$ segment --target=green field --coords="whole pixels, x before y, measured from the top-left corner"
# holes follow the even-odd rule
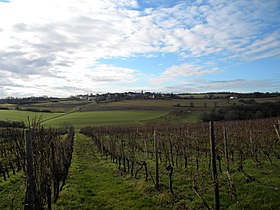
[[[163,116],[167,114],[167,112],[161,111],[98,111],[94,112],[76,112],[72,113],[50,120],[46,121],[45,124],[50,126],[57,127],[65,125],[71,125],[77,128],[81,128],[87,126],[93,126],[116,125],[142,125],[144,121],[151,120]]]
[[[31,119],[35,118],[34,117],[39,118],[43,119],[42,120],[50,118],[56,116],[60,115],[62,113],[46,113],[30,112],[26,111],[8,110],[0,110],[0,120],[6,121],[22,121],[26,122],[28,117]]]
[[[40,113],[23,111],[11,110],[0,110],[0,120],[17,121],[22,121],[27,122],[28,117],[31,119],[36,118],[41,118],[44,124],[48,126],[56,127],[68,125],[74,126],[76,129],[81,128],[87,126],[93,126],[116,125],[143,125],[143,123],[152,120],[165,116],[169,112],[163,111],[110,111],[106,111],[84,112],[62,113]]]
[[[1,107],[10,108],[16,106],[13,104],[0,104],[0,109]]]

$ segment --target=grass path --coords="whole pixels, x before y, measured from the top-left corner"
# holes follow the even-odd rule
[[[65,186],[55,207],[55,209],[98,209],[98,210],[107,209],[159,209],[148,195],[144,195],[135,188],[134,182],[129,180],[130,178],[117,175],[115,171],[114,173],[115,165],[110,165],[107,160],[102,160],[95,152],[91,139],[88,138],[82,135],[77,134],[75,140],[73,158],[71,167],[69,171],[69,177]]]
[[[76,108],[71,111],[64,113],[54,116],[47,118],[41,121],[41,123],[45,123],[44,122],[52,120],[63,116],[68,115],[72,113],[77,112],[77,108]]]

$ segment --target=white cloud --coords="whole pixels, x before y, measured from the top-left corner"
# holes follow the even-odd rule
[[[151,81],[159,84],[163,83],[167,81],[181,80],[187,78],[185,77],[197,76],[207,74],[211,74],[219,72],[217,71],[219,70],[215,68],[209,69],[206,68],[198,65],[186,63],[179,65],[174,65],[166,69],[158,78],[154,79]]]
[[[274,80],[249,80],[237,79],[235,80],[213,81],[198,80],[194,80],[186,81],[185,84],[178,85],[172,86],[162,86],[161,89],[162,92],[172,92],[176,93],[191,92],[204,92],[221,91],[240,92],[244,92],[245,89],[249,92],[262,91],[279,91],[280,81]]]
[[[138,80],[138,76],[141,76],[141,73],[135,70],[121,67],[117,67],[110,65],[96,64],[95,66],[91,66],[91,69],[87,69],[83,71],[69,70],[68,68],[61,70],[54,76],[50,75],[51,76],[37,74],[33,74],[29,75],[21,76],[15,73],[7,72],[0,72],[3,76],[3,79],[0,79],[0,84],[1,90],[5,92],[8,96],[21,96],[38,95],[65,96],[65,91],[70,95],[93,92],[107,92],[106,88],[110,88],[115,91],[117,85],[124,86],[132,83]],[[7,78],[13,78],[8,80]]]
[[[31,86],[27,88],[21,94],[33,94],[35,89],[44,91],[48,89],[53,90],[60,84],[62,95],[64,87],[71,87],[76,91],[87,90],[94,87],[91,83],[103,83],[131,81],[135,81],[139,73],[137,70],[121,68],[113,65],[109,66],[98,63],[100,58],[130,58],[140,54],[148,56],[154,53],[175,53],[184,58],[194,59],[214,54],[218,59],[235,59],[244,61],[261,59],[268,57],[279,56],[280,42],[279,23],[280,25],[279,1],[272,0],[268,2],[239,0],[233,1],[211,0],[206,3],[177,1],[180,3],[172,7],[164,7],[140,9],[136,0],[96,0],[92,1],[84,0],[24,0],[11,0],[10,3],[0,3],[0,66],[1,76],[15,85],[7,87],[1,85],[1,89],[18,95],[16,85],[27,79]],[[160,83],[182,77],[213,73],[218,70],[214,65],[207,67],[192,63],[171,67],[163,72],[159,73],[160,77],[154,80]],[[68,95],[69,88],[65,88],[64,95]],[[39,82],[29,79],[35,76]],[[95,67],[90,69],[90,65]]]

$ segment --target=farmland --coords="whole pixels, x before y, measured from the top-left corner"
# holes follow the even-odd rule
[[[166,114],[168,112],[160,111],[95,111],[93,112],[77,112],[68,114],[61,117],[49,120],[45,122],[46,125],[58,127],[59,126],[68,125],[72,125],[76,128],[81,128],[90,125],[96,126],[115,125],[139,125],[143,124],[142,121],[151,120],[155,118],[158,118]]]
[[[187,209],[193,209],[206,208],[206,203],[213,209],[213,182],[211,178],[212,171],[209,165],[210,152],[208,124],[202,123],[201,115],[205,112],[209,112],[218,107],[226,107],[245,103],[237,99],[227,100],[221,98],[215,99],[206,99],[200,96],[194,99],[183,99],[153,100],[153,99],[113,101],[99,103],[65,100],[57,102],[48,102],[23,105],[17,111],[11,103],[7,106],[10,110],[0,110],[0,120],[21,121],[27,122],[27,117],[40,119],[44,127],[61,127],[68,128],[73,125],[76,132],[74,142],[73,158],[65,185],[59,195],[59,199],[53,205],[53,209]],[[280,204],[277,198],[279,194],[280,182],[279,175],[279,141],[274,126],[279,129],[279,118],[272,118],[267,120],[237,121],[215,123],[215,137],[217,141],[217,163],[220,188],[220,201],[221,209],[276,209]],[[22,208],[22,201],[24,197],[24,173],[20,171],[14,175],[10,173],[10,177],[5,181],[1,178],[0,183],[1,201],[0,209]],[[158,136],[159,145],[159,186],[156,185],[154,139]],[[228,129],[227,137],[229,141],[229,164],[230,170],[226,170],[227,164],[224,148],[224,126]],[[278,97],[254,99],[259,103],[280,101]],[[51,112],[33,112],[24,110],[33,108],[40,110],[51,110]],[[20,190],[14,194],[15,184]],[[170,177],[172,177],[173,185],[170,190]],[[172,175],[167,169],[172,168]]]
[[[16,121],[26,121],[29,116],[31,119],[35,117],[41,117],[42,119],[46,119],[57,116],[60,114],[58,113],[40,113],[24,111],[10,110],[0,110],[0,112],[1,120]]]
[[[129,111],[104,111],[84,112],[62,113],[40,113],[23,111],[11,110],[1,110],[0,112],[1,120],[20,121],[27,121],[27,116],[31,119],[35,117],[39,118],[43,121],[46,126],[58,127],[62,126],[66,126],[73,125],[76,129],[81,128],[85,126],[92,125],[96,126],[113,125],[125,125],[123,124],[132,125],[141,125],[145,121],[147,121],[159,118],[167,114],[166,111]]]

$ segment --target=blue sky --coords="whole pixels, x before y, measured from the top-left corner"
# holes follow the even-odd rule
[[[174,93],[191,92],[227,91],[250,92],[258,91],[273,92],[280,91],[280,0],[261,1],[255,0],[236,0],[232,1],[220,0],[199,0],[195,1],[175,0],[86,0],[14,0],[6,1],[0,0],[0,97],[14,96],[19,97],[36,95],[63,96],[91,93],[120,92],[129,91],[149,91]]]

